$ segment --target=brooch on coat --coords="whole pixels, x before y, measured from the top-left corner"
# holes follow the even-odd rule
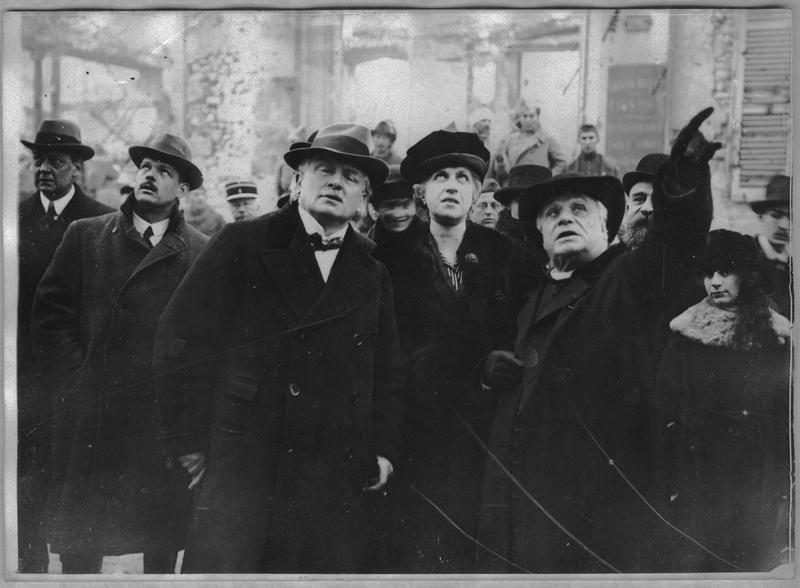
[[[477,255],[473,253],[469,253],[465,255],[464,260],[465,262],[470,263],[476,264],[479,263],[479,259]]]

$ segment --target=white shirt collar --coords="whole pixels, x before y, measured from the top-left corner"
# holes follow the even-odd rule
[[[343,239],[349,227],[348,223],[340,230],[327,236],[324,229],[320,224],[309,212],[300,206],[298,208],[300,218],[306,232],[310,235],[316,233],[321,235],[325,241],[327,241],[339,237]]]
[[[134,227],[139,234],[143,235],[148,226],[152,228],[153,234],[150,240],[153,245],[158,243],[166,232],[168,228],[170,220],[169,218],[153,223],[149,223],[140,217],[134,212],[132,216]]]
[[[75,192],[75,187],[73,183],[65,195],[55,200],[52,200],[57,216],[61,215],[64,209],[74,196]],[[40,192],[39,192],[41,203],[46,213],[51,201]]]
[[[789,263],[789,248],[787,247],[782,253],[775,250],[768,239],[765,235],[758,235],[758,241],[767,259],[780,261],[785,263]]]

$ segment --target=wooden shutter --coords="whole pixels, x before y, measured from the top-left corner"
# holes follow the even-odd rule
[[[759,198],[770,177],[778,173],[788,173],[790,168],[791,116],[792,26],[791,11],[778,9],[747,10],[743,63],[743,82],[741,110],[741,135],[739,147],[739,187],[748,199]]]

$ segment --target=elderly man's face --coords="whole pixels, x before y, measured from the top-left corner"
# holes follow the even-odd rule
[[[188,192],[188,184],[181,181],[179,170],[167,163],[146,157],[141,160],[137,173],[134,193],[137,205],[142,208],[160,209],[170,205],[180,196]]]
[[[358,211],[366,196],[368,179],[365,173],[351,164],[333,156],[323,155],[313,155],[300,166],[297,184],[299,205],[309,212],[325,229],[338,230],[350,221]]]
[[[478,189],[475,179],[471,170],[465,167],[447,167],[435,171],[424,186],[424,198],[431,217],[435,219],[438,223],[447,226],[454,226],[465,221]]]
[[[653,186],[651,182],[638,182],[632,186],[626,197],[626,211],[620,231],[620,239],[630,247],[638,247],[643,242],[652,221],[653,211],[652,200]]]
[[[409,198],[395,198],[381,201],[377,207],[378,217],[386,229],[391,232],[400,232],[408,228],[412,221],[416,213],[416,205],[413,199]]]
[[[255,218],[257,211],[257,202],[256,198],[240,198],[238,199],[228,201],[234,222]]]
[[[596,153],[597,150],[598,138],[597,134],[593,131],[584,131],[579,134],[579,142],[582,153],[587,155],[589,154]]]
[[[394,140],[390,135],[383,133],[374,133],[372,137],[373,139],[374,151],[375,155],[380,156],[386,155],[392,148]]]
[[[34,182],[36,187],[46,198],[53,200],[65,195],[72,183],[79,164],[73,161],[70,153],[61,151],[38,151],[33,155],[34,171]]]
[[[539,130],[540,123],[539,122],[539,113],[534,109],[521,112],[518,116],[519,124],[522,131],[534,133]]]
[[[543,246],[553,266],[562,270],[573,269],[594,259],[607,249],[608,243],[605,216],[600,204],[594,199],[582,194],[561,194],[547,200],[538,215],[536,224],[543,237]]]
[[[495,229],[498,222],[500,213],[503,209],[503,205],[495,200],[494,196],[494,192],[483,192],[478,198],[472,206],[470,213],[470,220],[475,223],[490,228]]]
[[[761,223],[761,234],[765,235],[773,246],[784,247],[788,244],[790,239],[791,225],[788,206],[772,206],[766,210],[760,217]]]

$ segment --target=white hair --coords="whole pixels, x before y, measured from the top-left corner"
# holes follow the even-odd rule
[[[536,219],[536,227],[541,233],[541,221],[543,213],[547,205],[551,204],[552,202],[568,200],[568,199],[578,197],[584,198],[595,203],[603,230],[607,233],[608,209],[602,202],[585,194],[573,192],[561,192],[545,201],[545,205],[541,207]]]
[[[370,176],[360,168],[333,154],[329,156],[312,153],[301,162],[298,166],[296,172],[300,177],[304,174],[306,170],[312,163],[321,159],[333,159],[342,163],[348,163],[348,165],[352,165],[362,173],[365,179],[364,198],[369,199],[372,195],[372,188]],[[299,193],[299,188],[293,178],[293,184],[291,199],[294,201]]]

